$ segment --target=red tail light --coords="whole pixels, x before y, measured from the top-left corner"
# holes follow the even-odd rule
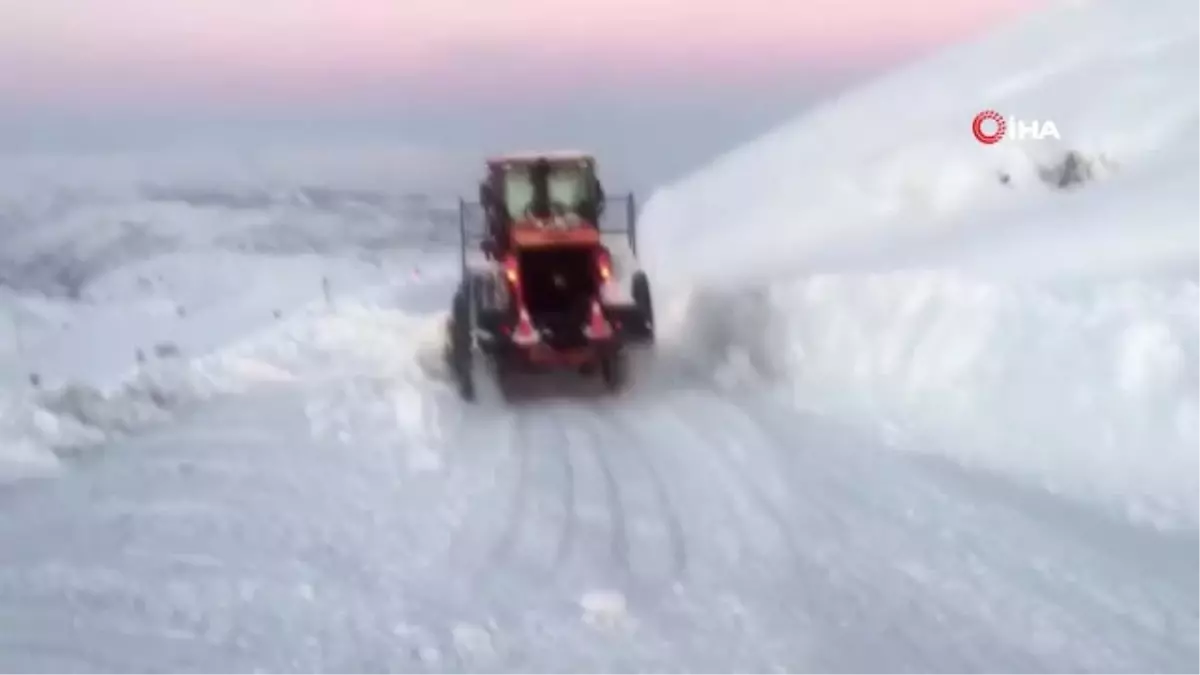
[[[505,259],[504,264],[505,275],[507,280],[513,287],[514,291],[519,287],[519,272],[516,257],[511,255]]]
[[[601,247],[596,254],[597,273],[602,284],[611,280],[612,272],[611,257],[608,251]]]

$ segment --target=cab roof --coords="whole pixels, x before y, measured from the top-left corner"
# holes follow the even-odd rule
[[[487,164],[492,166],[508,164],[517,164],[522,165],[531,164],[539,160],[544,159],[553,164],[580,162],[594,163],[594,157],[589,153],[578,150],[564,150],[534,151],[522,151],[506,153],[492,156],[487,159]]]

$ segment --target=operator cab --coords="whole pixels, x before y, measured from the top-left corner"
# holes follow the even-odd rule
[[[480,186],[480,201],[486,215],[489,235],[493,242],[489,248],[507,249],[509,244],[507,240],[514,229],[573,229],[581,227],[596,228],[603,211],[604,193],[596,174],[595,158],[583,152],[511,153],[487,160],[488,175]]]

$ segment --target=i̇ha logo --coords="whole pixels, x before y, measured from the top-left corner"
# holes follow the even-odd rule
[[[988,145],[995,144],[1005,138],[1042,140],[1048,137],[1056,139],[1061,138],[1056,125],[1053,121],[1025,120],[1012,117],[1005,118],[994,110],[984,110],[975,116],[972,123],[972,133],[979,142]]]

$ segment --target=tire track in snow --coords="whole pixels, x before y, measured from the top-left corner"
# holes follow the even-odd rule
[[[493,563],[505,564],[515,556],[525,538],[522,534],[537,534],[543,531],[539,528],[530,529],[532,516],[542,513],[530,507],[540,498],[557,492],[562,516],[553,545],[545,547],[547,569],[538,572],[553,575],[560,573],[567,562],[577,537],[578,517],[577,471],[573,457],[575,448],[567,431],[571,427],[555,411],[539,409],[520,409],[512,412],[519,428],[514,440],[520,447],[509,453],[516,456],[516,478],[511,492],[505,529],[493,547]],[[546,476],[534,472],[534,468],[543,468],[542,461],[555,466]],[[541,560],[529,561],[539,567]]]
[[[600,442],[600,436],[594,432],[589,437],[588,447],[604,477],[605,495],[607,499],[612,531],[612,542],[610,546],[613,561],[625,575],[631,572],[629,560],[629,526],[625,516],[625,508],[620,491],[620,486],[608,460],[607,451]]]
[[[530,455],[531,440],[528,433],[529,426],[528,419],[525,415],[519,413],[515,420],[516,430],[514,447],[509,449],[516,454],[516,476],[511,490],[505,523],[502,532],[492,547],[489,559],[493,565],[503,565],[508,562],[519,539],[526,516],[529,489]]]
[[[653,450],[661,460],[680,503],[689,505],[688,520],[701,527],[687,543],[687,567],[676,596],[661,609],[700,632],[715,632],[727,641],[747,640],[756,645],[747,658],[769,663],[809,663],[819,651],[822,617],[814,614],[812,607],[826,607],[838,590],[828,588],[818,568],[806,556],[787,525],[787,514],[767,496],[758,481],[728,456],[723,446],[735,442],[753,444],[756,437],[734,423],[722,401],[710,391],[680,391],[668,402],[628,412],[639,417],[633,427],[648,440],[655,437],[661,441]],[[661,446],[664,439],[671,441],[670,449]]]
[[[896,663],[931,663],[940,657],[934,647],[910,638],[897,639],[893,616],[903,614],[903,607],[920,606],[926,589],[899,566],[904,560],[889,559],[880,539],[868,534],[880,526],[879,516],[870,501],[871,483],[846,484],[839,478],[846,468],[847,453],[833,454],[816,446],[797,448],[798,432],[805,428],[806,418],[797,415],[776,419],[773,402],[760,399],[758,407],[716,392],[699,404],[720,410],[722,442],[714,443],[719,461],[738,475],[747,493],[779,531],[806,596],[826,612],[819,619],[831,644],[850,639],[894,642],[891,648]],[[763,477],[784,476],[788,484],[772,491],[770,484],[755,478],[747,467],[770,458],[770,469],[754,473]],[[950,605],[939,608],[943,620],[960,627],[973,625],[969,616]],[[852,472],[863,478],[872,475],[871,467],[849,463]],[[798,452],[821,458],[799,467],[795,457]],[[863,654],[857,669],[873,670],[869,654]],[[972,664],[972,668],[987,668],[985,659]],[[743,448],[745,457],[735,456],[734,447]],[[717,416],[715,410],[705,417]]]
[[[820,580],[808,588],[817,591],[827,643],[887,646],[897,664],[945,663],[947,646],[954,654],[953,666],[969,671],[1000,667],[1006,670],[1036,670],[1036,662],[1029,658],[1027,647],[996,633],[993,625],[974,611],[982,597],[967,588],[975,582],[975,569],[940,569],[939,553],[930,547],[931,527],[945,527],[922,519],[919,514],[928,508],[955,508],[951,503],[938,507],[934,487],[912,477],[901,462],[866,446],[831,445],[825,434],[812,431],[819,420],[799,415],[764,396],[753,407],[748,401],[721,397],[734,436],[752,431],[788,484],[777,489],[773,499],[779,523],[793,542],[804,541],[803,547],[793,545],[793,556],[809,580]],[[877,669],[880,665],[866,650],[851,661],[858,670]],[[935,633],[943,636],[933,644],[925,636]],[[938,530],[933,543],[946,534]],[[840,428],[837,439],[850,432]],[[925,608],[914,615],[913,607]]]
[[[520,566],[526,573],[542,578],[563,574],[578,537],[579,518],[578,471],[573,456],[578,451],[569,432],[571,425],[554,410],[513,410],[514,424],[518,427],[513,440],[520,447],[511,449],[507,454],[515,475],[509,489],[502,528],[491,547],[490,564],[496,566]]]
[[[506,444],[498,448],[487,434],[465,434],[461,440],[480,446],[467,454],[479,454],[479,448],[490,447],[497,451],[486,453],[495,459],[494,472],[500,476],[488,494],[478,494],[470,524],[460,535],[458,544],[450,556],[462,558],[477,546],[480,554],[471,556],[479,562],[475,574],[485,584],[492,584],[510,571],[519,571],[518,576],[539,579],[562,574],[578,539],[580,496],[576,487],[581,478],[574,457],[579,450],[579,441],[590,442],[588,437],[572,431],[574,424],[553,409],[514,408],[501,413],[500,418],[509,430]],[[558,503],[560,512],[554,513],[540,507]]]
[[[557,436],[560,441],[560,446],[555,454],[560,457],[563,474],[563,486],[562,490],[563,506],[563,522],[555,552],[553,568],[555,573],[560,573],[565,565],[574,545],[578,524],[576,484],[576,473],[572,457],[571,448],[566,435],[560,427]]]
[[[469,432],[456,439],[461,446],[462,470],[469,478],[482,474],[485,464],[481,461],[470,464],[469,459],[488,460],[491,478],[488,484],[472,494],[461,524],[456,531],[446,552],[447,562],[451,567],[466,564],[472,568],[471,576],[477,579],[490,574],[498,545],[493,543],[488,551],[477,550],[496,527],[504,528],[509,521],[502,521],[493,527],[498,513],[505,513],[503,509],[497,510],[494,505],[504,502],[504,497],[510,489],[500,478],[506,465],[516,453],[522,452],[516,447],[520,442],[517,417],[498,417],[495,424],[482,425],[468,424],[465,430]],[[482,427],[485,431],[476,431]]]
[[[1094,617],[1117,616],[1121,613],[1110,594],[1122,592],[1104,580],[1095,580],[1078,589],[1070,558],[1088,555],[1061,540],[1048,544],[1042,522],[1025,518],[1023,503],[986,504],[967,486],[945,482],[900,457],[889,457],[885,450],[840,446],[788,451],[798,432],[823,423],[815,418],[797,426],[797,418],[780,405],[751,406],[747,401],[724,400],[738,426],[764,434],[789,474],[803,481],[804,493],[821,497],[806,500],[790,523],[826,544],[813,562],[829,573],[831,582],[853,594],[854,622],[875,640],[903,646],[912,662],[934,662],[946,655],[921,636],[940,627],[945,644],[953,644],[958,659],[969,669],[995,667],[998,657],[1009,670],[1037,669],[1038,660],[1053,660],[1059,644],[1044,631],[1052,631],[1078,643],[1089,643],[1087,669],[1124,660],[1106,641],[1094,639]],[[908,607],[926,607],[926,611],[910,618],[899,641],[879,617],[908,615]],[[999,546],[982,532],[994,530],[1031,536],[1026,545],[1020,535]],[[1029,551],[1042,551],[1050,555],[1030,560]],[[1131,628],[1116,623],[1103,634]],[[853,567],[838,564],[837,558],[856,560]],[[1044,641],[1030,640],[1030,632],[1047,637]],[[1144,598],[1130,602],[1131,606],[1147,606]]]
[[[609,549],[612,562],[616,565],[619,572],[629,578],[632,572],[629,555],[628,525],[620,487],[601,441],[604,435],[595,428],[594,418],[581,414],[573,414],[568,417],[576,420],[571,428],[580,430],[588,449],[601,473],[605,497],[608,509],[611,535]],[[590,420],[592,428],[587,433],[583,433]],[[571,409],[572,413],[582,413],[577,409]]]
[[[624,414],[616,412],[611,408],[606,408],[599,414],[610,423],[605,425],[625,441],[622,445],[622,455],[631,456],[642,467],[652,486],[654,498],[667,535],[671,563],[669,574],[670,580],[678,580],[685,576],[689,565],[687,546],[687,538],[679,516],[679,512],[660,472],[650,454],[661,451],[663,445],[647,442],[643,428],[640,434],[625,418]]]
[[[687,405],[676,405],[664,410],[664,421],[675,429],[677,437],[690,437],[695,440],[694,451],[703,452],[716,464],[719,474],[734,477],[733,485],[728,481],[722,481],[725,488],[735,490],[734,501],[748,500],[757,512],[766,518],[777,532],[780,541],[794,557],[798,556],[799,548],[793,538],[786,519],[775,504],[764,494],[762,486],[749,475],[737,461],[730,456],[729,443],[745,444],[746,435],[731,434],[730,427],[729,410],[711,395],[686,394],[683,398]],[[704,426],[697,426],[684,416],[684,410],[707,422]],[[746,517],[742,515],[737,518],[744,522]],[[730,508],[737,512],[736,507],[731,503]],[[748,526],[744,531],[752,531]]]
[[[641,591],[645,588],[636,570],[643,510],[650,514],[649,500],[654,500],[673,564],[681,577],[688,564],[688,543],[663,476],[648,453],[677,455],[661,445],[691,435],[718,471],[734,479],[728,495],[754,503],[753,509],[740,515],[752,528],[771,521],[789,555],[773,555],[769,544],[756,561],[776,569],[785,556],[794,561],[790,577],[799,577],[811,601],[815,595],[824,617],[840,625],[830,629],[835,642],[847,643],[846,624],[858,625],[862,644],[877,644],[884,638],[881,620],[863,615],[873,608],[894,617],[905,604],[925,605],[953,627],[946,634],[959,663],[981,665],[1000,647],[978,648],[980,621],[965,605],[956,611],[952,601],[987,579],[970,570],[939,570],[946,562],[944,552],[911,553],[889,561],[888,549],[923,526],[892,508],[912,500],[931,508],[953,496],[903,463],[877,463],[878,451],[841,453],[835,447],[802,448],[814,435],[802,431],[812,421],[784,406],[767,410],[730,394],[688,391],[664,408],[680,428],[676,434],[653,429],[660,417],[617,403],[520,408],[503,411],[522,426],[511,439],[522,447],[508,449],[502,464],[514,473],[506,509],[496,509],[490,522],[503,512],[508,513],[495,557],[501,564],[518,551],[537,546],[536,566],[558,574],[580,571],[570,561],[577,531],[580,504],[607,504],[611,559]],[[538,586],[532,566],[523,565],[527,574],[513,579],[502,570],[491,582],[491,592],[558,603],[563,600],[564,585]],[[903,663],[933,663],[938,655],[918,640],[901,637]],[[534,508],[540,498],[561,499],[561,519],[552,531]],[[1069,617],[1042,602],[1042,624],[1077,632]],[[1011,644],[1003,663],[1032,666],[1037,661],[1014,656],[1031,647]],[[699,564],[712,572],[738,570],[728,560],[719,565],[701,554]],[[990,639],[1006,644],[1028,633],[1018,626]],[[603,491],[603,499],[589,500],[579,493],[580,481]],[[934,564],[930,569],[887,568],[889,562],[906,562]],[[748,602],[761,605],[761,587],[750,581]],[[878,484],[882,474],[896,470],[899,487]],[[780,598],[798,596],[792,581],[780,587]],[[533,469],[543,461],[553,465],[553,478]],[[986,610],[1009,614],[1016,599]],[[780,476],[803,487],[797,495],[778,480]],[[738,511],[729,499],[717,498],[715,507]],[[894,530],[880,539],[870,533],[883,529]],[[593,455],[591,462],[578,462],[580,453]],[[659,544],[650,552],[657,566]],[[689,477],[714,476],[709,469]],[[1021,571],[1019,555],[1009,562]],[[916,620],[928,624],[930,611]],[[992,598],[1000,589],[989,582]],[[846,559],[862,562],[845,567]],[[680,479],[672,473],[671,487]],[[911,499],[897,498],[905,491]]]
[[[531,507],[544,485],[538,481],[537,461],[546,441],[530,443],[536,419],[523,410],[499,410],[484,432],[464,434],[460,441],[475,443],[465,454],[490,460],[463,467],[469,473],[489,472],[492,476],[489,489],[478,491],[463,526],[456,532],[454,544],[446,550],[443,571],[426,580],[444,624],[463,625],[461,621],[474,620],[469,626],[520,625],[527,614],[537,616],[561,603],[559,584],[546,584],[546,574],[538,560],[526,560],[529,546],[543,530],[541,521],[531,518],[537,513]],[[464,419],[467,430],[477,426],[471,419]]]
[[[904,556],[894,559],[882,545],[896,539],[882,530],[896,523],[870,495],[873,483],[846,485],[835,477],[843,473],[842,456],[813,446],[814,459],[803,467],[781,459],[797,449],[797,433],[806,423],[803,416],[759,409],[714,392],[696,392],[685,395],[664,412],[664,422],[672,426],[678,438],[696,438],[695,448],[712,462],[708,475],[723,474],[733,479],[725,482],[726,502],[741,524],[743,538],[762,554],[748,561],[726,561],[749,573],[747,566],[757,562],[769,565],[764,572],[776,581],[768,588],[752,583],[744,601],[770,604],[772,595],[786,601],[785,609],[771,620],[807,626],[816,638],[815,658],[837,659],[838,645],[893,643],[894,663],[934,663],[945,655],[906,631],[907,637],[896,640],[896,624],[910,607],[929,605],[928,586],[905,568]],[[947,635],[964,667],[984,668],[1000,653],[1015,667],[1033,664],[1016,656],[1022,649],[999,649],[993,644],[997,636],[975,617],[949,600],[936,601],[932,616],[920,617],[927,629],[931,620],[954,627]],[[860,648],[851,669],[875,670],[880,666]],[[776,554],[756,532],[765,533],[764,524],[774,531],[780,548]],[[879,472],[851,459],[849,469],[867,479]],[[692,417],[707,421],[699,427],[691,423]],[[774,427],[786,423],[790,430]]]

